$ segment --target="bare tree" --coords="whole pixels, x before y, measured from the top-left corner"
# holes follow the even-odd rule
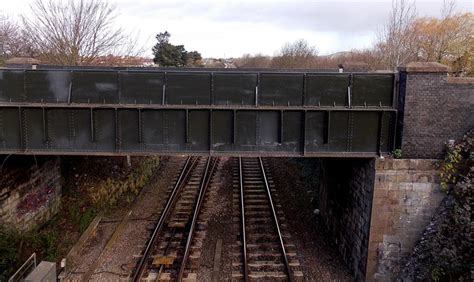
[[[277,68],[310,68],[314,63],[314,61],[317,56],[317,51],[314,46],[310,46],[306,40],[301,39],[291,43],[286,43],[281,49],[277,56],[273,58],[271,66]]]
[[[251,54],[245,54],[240,58],[236,59],[236,64],[238,68],[267,68],[270,66],[271,60],[272,59],[267,56],[262,55],[264,54],[249,55]]]
[[[395,69],[399,66],[416,59],[417,55],[416,38],[415,33],[412,27],[417,15],[415,3],[413,0],[392,0],[392,8],[389,20],[378,36],[376,47],[377,50],[384,66],[390,69]]]
[[[458,14],[455,13],[456,4],[456,0],[444,0],[443,7],[441,11],[441,19],[438,23],[438,36],[437,40],[438,43],[435,49],[435,60],[441,63],[445,57],[451,55],[451,57],[457,57],[462,56],[463,53],[471,51],[474,40],[474,13]]]
[[[474,13],[455,13],[455,1],[445,1],[441,13],[441,18],[434,18],[430,17],[417,19],[414,24],[414,28],[416,35],[416,40],[419,51],[419,60],[439,62],[451,66],[453,73],[457,75],[472,75],[472,68],[474,60]]]
[[[376,70],[381,68],[380,64],[380,60],[375,52],[371,49],[352,49],[351,51],[341,52],[334,54],[326,56],[318,56],[314,67],[320,69],[337,69],[341,64],[349,70],[356,68],[356,67],[360,70]]]
[[[443,5],[441,11],[441,18],[444,19],[451,17],[453,15],[456,8],[456,0],[443,0]]]
[[[4,61],[5,60],[12,57],[25,56],[34,56],[35,52],[29,43],[28,45],[27,37],[24,36],[23,31],[20,25],[15,21],[9,17],[4,15],[0,15],[0,60]]]
[[[9,54],[11,49],[10,45],[12,45],[12,40],[11,39],[12,37],[16,37],[16,30],[17,30],[14,25],[6,16],[0,15],[0,62],[5,60],[7,58]]]
[[[41,60],[52,64],[71,65],[85,65],[92,64],[99,57],[111,54],[115,55],[120,51],[130,52],[132,44],[123,29],[115,27],[116,12],[114,6],[110,5],[107,1],[97,0],[35,0],[30,7],[35,17],[23,17],[25,30],[35,48],[41,51]]]

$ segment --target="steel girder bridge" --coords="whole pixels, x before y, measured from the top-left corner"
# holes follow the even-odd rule
[[[174,154],[205,155],[314,156],[371,157],[393,151],[397,116],[396,74],[392,73],[331,73],[304,71],[209,70],[131,69],[70,69],[33,70],[0,69],[0,154],[87,155],[170,155]]]

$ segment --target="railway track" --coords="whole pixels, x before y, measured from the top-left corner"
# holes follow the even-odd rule
[[[240,239],[234,247],[232,280],[255,281],[287,281],[302,280],[302,274],[298,260],[296,256],[295,246],[288,242],[290,237],[286,231],[285,219],[276,202],[276,192],[273,186],[273,181],[266,168],[264,161],[260,158],[239,158],[234,163],[234,206],[239,206],[235,210],[234,221],[238,222],[239,237]]]
[[[193,157],[188,157],[175,184],[156,224],[131,276],[132,281],[163,281],[172,280],[181,281],[185,276],[190,280],[196,280],[195,273],[191,272],[192,264],[190,257],[199,257],[199,252],[193,256],[193,245],[201,245],[205,235],[200,231],[196,231],[199,221],[199,216],[203,213],[202,208],[214,173],[218,165],[218,159],[211,157],[207,158]]]
[[[234,234],[239,234],[239,241],[233,246],[232,269],[232,280],[255,281],[287,281],[302,280],[302,274],[296,254],[295,246],[289,243],[290,239],[283,214],[279,209],[277,197],[272,178],[266,167],[265,161],[260,158],[235,158],[233,163],[234,185],[234,220],[237,226]],[[176,182],[171,190],[170,195],[131,276],[132,281],[168,281],[197,280],[197,266],[205,236],[206,214],[204,204],[208,189],[219,166],[219,160],[215,158],[189,157],[184,164]]]

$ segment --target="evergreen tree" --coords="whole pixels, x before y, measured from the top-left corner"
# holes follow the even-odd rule
[[[173,67],[196,66],[200,66],[202,58],[200,53],[196,51],[187,52],[183,45],[174,45],[169,43],[170,33],[166,31],[156,35],[157,43],[152,49],[154,56],[154,63],[164,67]]]

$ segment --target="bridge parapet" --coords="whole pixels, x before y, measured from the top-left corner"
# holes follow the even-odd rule
[[[399,69],[400,74],[399,110],[397,147],[402,148],[403,158],[421,158],[430,159],[443,157],[444,145],[451,140],[459,140],[469,130],[474,128],[474,78],[458,78],[448,77],[448,67],[438,63],[428,62],[413,62]]]
[[[262,71],[215,71],[199,70],[191,71],[169,70],[86,70],[82,69],[34,70],[7,70],[0,70],[0,153],[49,154],[178,154],[182,153],[203,154],[247,154],[305,156],[345,155],[350,156],[372,156],[392,151],[394,143],[396,114],[397,110],[396,91],[396,75],[392,73],[341,73]]]

